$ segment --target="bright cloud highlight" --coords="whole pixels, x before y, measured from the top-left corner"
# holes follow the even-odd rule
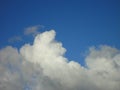
[[[120,50],[117,49],[109,46],[100,46],[99,48],[91,47],[88,54],[85,59],[86,63],[86,67],[82,66],[78,63],[77,62],[68,60],[64,55],[66,51],[66,49],[62,47],[62,43],[55,40],[55,36],[56,34],[54,30],[50,30],[52,31],[47,31],[37,35],[34,40],[33,45],[27,44],[23,45],[20,50],[11,46],[7,46],[7,47],[0,50],[0,90],[120,90]]]

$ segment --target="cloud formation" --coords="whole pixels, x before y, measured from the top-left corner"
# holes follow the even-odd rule
[[[24,33],[24,35],[32,35],[30,34],[35,35],[39,33],[38,29],[39,31],[39,29],[45,27],[42,25],[35,25],[37,26],[33,26],[25,28]]]
[[[86,67],[82,66],[78,63],[77,62],[68,60],[64,55],[66,51],[66,49],[62,47],[62,43],[55,40],[55,36],[56,34],[54,30],[50,30],[52,31],[47,31],[37,35],[34,40],[33,45],[27,44],[23,45],[20,50],[11,46],[7,46],[7,47],[0,50],[0,90],[120,90],[120,50],[117,49],[109,46],[100,46],[99,48],[91,47],[88,54],[85,59],[86,63]]]
[[[10,43],[12,43],[22,41],[22,37],[20,36],[15,36],[8,39],[9,44]]]
[[[24,35],[18,36],[14,36],[8,39],[9,44],[10,43],[12,43],[24,41],[26,40],[23,40],[23,38],[29,35],[31,35],[35,37],[36,35],[40,33],[40,31],[39,30],[44,28],[44,26],[42,25],[36,25],[34,26],[33,26],[25,28],[23,34],[24,32]]]

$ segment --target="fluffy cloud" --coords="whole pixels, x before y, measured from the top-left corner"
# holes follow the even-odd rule
[[[86,63],[86,67],[82,66],[78,63],[74,61],[69,61],[64,55],[66,51],[66,49],[62,47],[62,43],[55,40],[55,36],[56,34],[54,30],[50,30],[52,31],[47,31],[43,33],[37,35],[34,40],[33,45],[27,44],[26,44],[20,48],[22,49],[18,50],[10,46],[7,46],[7,47],[0,50],[0,90],[120,90],[120,50],[117,49],[112,47],[106,46],[100,46],[99,48],[95,48],[95,47],[90,48],[89,53],[86,57],[85,59]]]

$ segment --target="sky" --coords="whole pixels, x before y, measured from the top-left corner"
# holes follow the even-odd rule
[[[0,74],[0,88],[4,90],[15,90],[19,87],[22,90],[87,90],[88,88],[91,90],[119,90],[120,78],[118,75],[120,71],[120,9],[120,0],[0,0],[0,30],[1,28],[0,37],[0,72],[4,74]],[[94,80],[99,79],[99,81],[97,84]],[[52,74],[56,72],[59,74],[55,74],[53,78]],[[29,74],[27,79],[26,77],[27,71]],[[35,73],[35,80],[32,80],[34,76]],[[37,83],[33,86],[32,83]],[[70,78],[75,77],[74,80]],[[112,87],[105,87],[109,85]],[[26,64],[20,64],[24,62]],[[34,71],[30,71],[31,68]],[[70,83],[71,79],[73,82]],[[44,87],[47,85],[49,87]],[[58,71],[62,71],[59,73]],[[65,77],[61,77],[65,75]],[[84,81],[83,83],[80,81]],[[40,68],[40,70],[37,69]]]
[[[4,47],[5,45],[12,44],[7,42],[9,38],[16,36],[20,36],[23,35],[24,29],[28,27],[39,25],[45,26],[39,31],[42,32],[48,30],[54,29],[57,33],[56,39],[62,42],[63,42],[64,47],[67,48],[68,52],[66,54],[67,57],[71,59],[80,60],[80,53],[85,51],[89,46],[106,45],[110,45],[115,47],[120,48],[119,38],[120,38],[120,11],[120,4],[119,0],[72,0],[68,1],[64,0],[22,0],[18,1],[14,0],[1,0],[0,3],[0,24],[1,30],[0,37],[1,35],[0,42],[1,42],[0,47]],[[20,42],[19,45],[23,45]]]

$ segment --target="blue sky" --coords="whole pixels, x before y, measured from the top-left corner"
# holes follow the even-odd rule
[[[0,90],[120,90],[120,0],[0,0]],[[65,49],[68,51],[65,53]],[[34,37],[35,40],[33,44]],[[57,40],[58,42],[54,41]],[[61,42],[63,45],[62,47]]]
[[[24,43],[24,42],[8,43],[8,39],[15,36],[22,36],[25,28],[32,26],[38,25],[42,25],[45,27],[40,30],[40,32],[42,32],[48,30],[53,29],[55,30],[57,34],[56,38],[57,40],[62,42],[64,47],[67,49],[66,57],[67,57],[71,60],[75,60],[82,63],[84,62],[80,60],[84,57],[80,56],[80,53],[84,53],[90,46],[107,45],[113,46],[120,49],[120,1],[118,0],[18,0],[0,0],[0,25],[1,29],[0,36],[1,36],[0,41],[0,48],[4,47],[8,45],[12,45],[18,47]],[[26,42],[30,41],[33,38],[29,38],[23,37],[26,38]]]

